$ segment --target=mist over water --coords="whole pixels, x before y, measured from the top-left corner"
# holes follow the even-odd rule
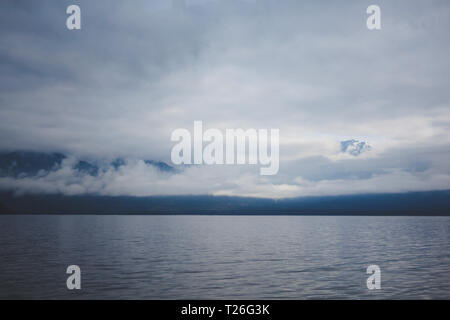
[[[292,216],[0,216],[0,298],[55,299],[256,299],[380,299],[384,298],[403,299],[450,299],[450,219],[446,217],[328,217]],[[66,267],[74,264],[81,267],[81,290],[69,291],[66,287]],[[366,268],[374,263],[381,268],[381,290],[368,290]]]

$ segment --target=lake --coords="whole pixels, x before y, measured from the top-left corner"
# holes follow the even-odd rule
[[[450,299],[450,217],[444,217],[259,216],[38,216],[24,215],[20,216],[0,216],[0,299],[16,298],[21,299],[387,299]],[[66,268],[70,265],[78,265],[81,269],[81,290],[68,290]],[[381,270],[381,290],[369,290],[366,285],[368,265],[378,265]]]

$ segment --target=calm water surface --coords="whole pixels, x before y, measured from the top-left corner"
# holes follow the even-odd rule
[[[450,217],[371,217],[245,216],[0,216],[0,299],[12,298],[43,299],[133,299],[331,299],[426,299],[431,298],[450,299]],[[82,273],[82,290],[69,292],[66,287],[66,267],[73,264],[79,265]],[[366,284],[366,267],[375,263],[381,267],[382,290],[368,291]]]

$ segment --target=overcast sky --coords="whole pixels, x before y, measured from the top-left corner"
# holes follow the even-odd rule
[[[283,197],[450,189],[450,5],[449,1],[302,1],[187,0],[185,12],[173,11],[169,0],[103,1],[38,1],[2,0],[0,8],[0,150],[57,151],[72,155],[60,170],[38,178],[0,179],[0,186],[49,192],[142,195],[169,194],[217,194],[264,197]],[[259,176],[259,166],[198,166],[174,175],[163,175],[138,160],[150,159],[170,163],[171,134],[177,127],[192,130],[194,120],[202,120],[205,128],[280,128],[280,172],[274,176]],[[118,171],[108,171],[96,178],[78,175],[70,168],[75,158],[102,161],[116,157],[128,158],[127,166]],[[342,153],[340,142],[350,139],[365,140],[373,147],[358,156]],[[371,31],[366,28],[366,9],[371,3],[381,6],[382,30]],[[82,29],[70,31],[66,27],[66,9],[71,3],[81,6]]]

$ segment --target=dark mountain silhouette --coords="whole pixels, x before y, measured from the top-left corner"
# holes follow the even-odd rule
[[[174,172],[175,169],[172,167],[163,162],[159,161],[148,160],[144,160],[145,163],[150,165],[154,166],[160,170],[164,172]]]
[[[34,176],[41,172],[48,172],[56,170],[60,167],[63,160],[67,158],[67,156],[61,153],[44,153],[25,151],[13,151],[15,152],[4,153],[0,153],[0,177],[16,177]],[[78,171],[93,176],[97,176],[99,172],[100,168],[96,163],[85,160],[79,160],[74,166],[73,168]],[[154,167],[163,172],[170,173],[176,172],[176,169],[165,163],[160,161],[148,160],[144,160],[145,163]],[[126,164],[125,159],[118,158],[114,160],[110,164],[113,168],[117,169]]]
[[[81,160],[74,166],[74,169],[84,173],[88,174],[92,176],[97,176],[98,174],[99,169],[97,166],[85,161]]]
[[[0,153],[0,177],[10,176],[14,177],[36,175],[40,170],[50,171],[55,169],[60,166],[62,161],[66,157],[60,153],[42,153],[32,152],[14,151],[16,152]]]

